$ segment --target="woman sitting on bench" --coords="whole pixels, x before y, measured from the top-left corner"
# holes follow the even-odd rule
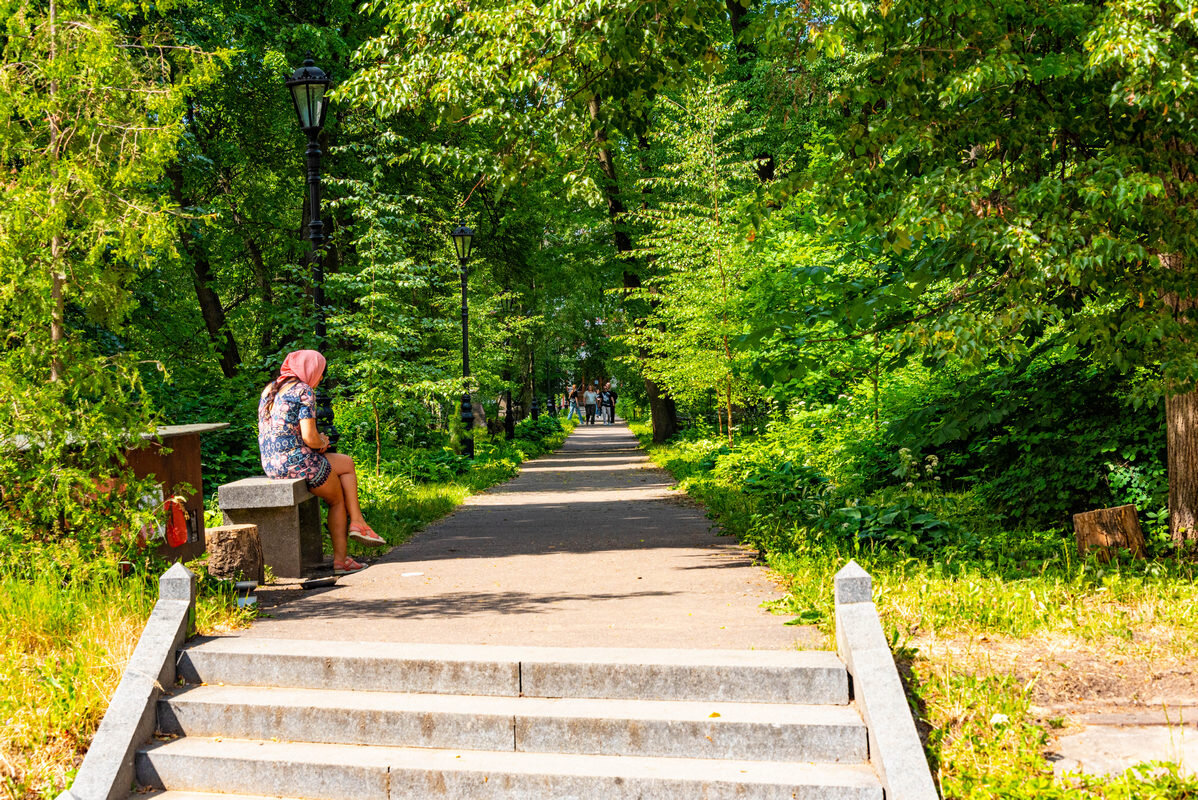
[[[329,503],[328,524],[333,547],[335,574],[345,574],[363,569],[366,565],[347,555],[347,536],[368,545],[381,546],[387,544],[363,519],[358,497],[357,479],[353,460],[347,455],[327,452],[330,445],[328,437],[318,431],[313,389],[320,383],[327,361],[318,351],[300,350],[287,354],[278,376],[262,391],[259,408],[259,441],[263,470],[269,478],[305,478],[310,492]]]

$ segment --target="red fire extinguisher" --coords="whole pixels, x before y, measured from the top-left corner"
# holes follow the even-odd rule
[[[166,528],[166,542],[171,547],[180,547],[187,543],[188,538],[187,529],[187,513],[184,509],[182,503],[172,499],[166,502],[167,517]]]

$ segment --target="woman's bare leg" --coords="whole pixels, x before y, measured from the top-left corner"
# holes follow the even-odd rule
[[[341,482],[337,479],[335,474],[331,474],[324,483],[317,487],[309,487],[311,492],[328,503],[328,525],[333,547],[334,562],[344,562],[347,556],[347,528],[346,505]]]
[[[358,488],[355,465],[351,457],[345,454],[327,453],[326,455],[334,474],[340,482],[350,523],[355,524],[363,524],[364,520],[360,506],[358,494]]]

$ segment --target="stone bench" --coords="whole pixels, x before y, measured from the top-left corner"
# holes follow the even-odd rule
[[[323,563],[321,516],[317,498],[309,492],[304,479],[272,479],[263,476],[244,479],[220,486],[218,491],[219,503],[225,524],[252,524],[257,526],[265,562],[278,577],[299,578]]]

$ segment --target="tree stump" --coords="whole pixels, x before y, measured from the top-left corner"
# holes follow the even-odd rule
[[[1080,554],[1084,556],[1091,550],[1097,550],[1100,560],[1107,561],[1120,549],[1128,550],[1137,557],[1143,557],[1145,553],[1145,542],[1134,504],[1097,510],[1075,514],[1073,518],[1076,539]]]
[[[264,557],[257,526],[252,524],[232,524],[206,529],[206,545],[208,553],[208,572],[214,577],[231,580],[254,580],[260,584],[264,582]]]

